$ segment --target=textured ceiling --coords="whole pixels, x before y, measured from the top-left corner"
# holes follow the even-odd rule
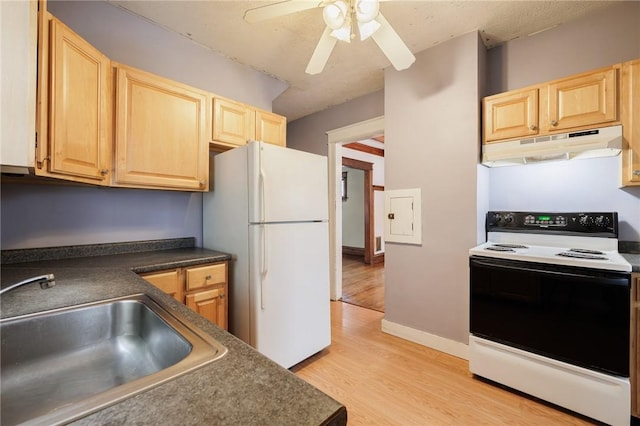
[[[289,88],[273,102],[273,111],[293,120],[383,88],[383,69],[391,65],[372,39],[362,42],[356,39],[349,44],[338,42],[323,72],[313,76],[305,74],[305,68],[324,29],[321,9],[317,8],[261,22],[250,24],[243,20],[243,14],[247,9],[271,3],[267,1],[192,1],[188,0],[172,1],[125,1],[110,2],[184,36],[233,60],[275,77],[289,84]],[[416,53],[454,37],[476,30],[480,31],[486,46],[491,47],[553,27],[617,3],[612,1],[418,1],[389,0],[380,4],[381,11],[412,52]]]

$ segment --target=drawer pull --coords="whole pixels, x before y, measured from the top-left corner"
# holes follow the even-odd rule
[[[211,275],[207,275],[205,278],[206,281],[207,279],[207,281],[211,279],[213,277]]]

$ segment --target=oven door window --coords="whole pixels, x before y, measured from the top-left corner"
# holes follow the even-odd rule
[[[480,257],[472,256],[470,260],[471,301],[470,330],[474,335],[579,366],[624,377],[629,377],[630,289],[630,275],[623,273]]]

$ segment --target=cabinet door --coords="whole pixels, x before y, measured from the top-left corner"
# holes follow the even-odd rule
[[[624,147],[622,165],[622,179],[623,185],[640,185],[640,59],[623,63],[622,74],[622,115]]]
[[[484,98],[483,102],[484,118],[484,142],[499,140],[533,136],[538,135],[538,111],[539,109],[538,88],[510,92]]]
[[[237,146],[245,145],[247,141],[255,138],[255,115],[254,111],[243,104],[220,98],[213,98],[214,115],[213,122],[213,132],[212,136],[214,141],[220,142]]]
[[[618,119],[617,104],[618,100],[617,81],[617,68],[611,68],[553,82],[548,87],[548,122],[544,123],[547,131],[565,130],[577,127],[601,125]]]
[[[227,272],[226,263],[219,263],[221,264],[210,265],[199,267],[192,267],[187,269],[185,273],[186,275],[186,291],[192,291],[214,285],[223,284],[227,283]]]
[[[281,146],[286,146],[286,117],[265,111],[257,110],[256,113],[256,138],[254,139]]]
[[[109,86],[110,60],[55,18],[50,21],[50,83],[48,121],[49,125],[48,136],[48,153],[44,159],[47,163],[46,172],[82,178],[96,184],[109,184],[108,175],[111,165],[111,149],[110,124],[111,120]]]
[[[182,281],[180,276],[180,272],[178,269],[156,273],[148,274],[143,274],[142,277],[149,282],[181,303],[184,303],[184,300],[182,286]]]
[[[186,295],[186,305],[193,310],[216,324],[226,330],[227,326],[226,296],[224,287],[220,286],[221,287]]]
[[[138,186],[171,189],[208,190],[208,93],[129,67],[118,65],[117,71],[116,128],[116,185],[121,186]]]

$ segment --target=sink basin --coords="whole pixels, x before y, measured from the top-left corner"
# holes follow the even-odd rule
[[[1,351],[0,364],[2,425],[27,424],[54,424],[67,422],[82,417],[214,361],[223,356],[227,350],[218,342],[174,312],[144,294],[130,296],[0,320]]]

